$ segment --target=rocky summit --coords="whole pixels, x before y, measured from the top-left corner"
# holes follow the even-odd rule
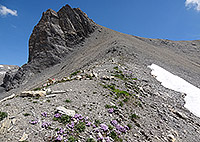
[[[11,72],[7,73],[5,77],[3,86],[8,90],[18,87],[22,82],[26,81],[28,76],[32,76],[32,74],[40,72],[45,69],[61,62],[61,60],[76,49],[76,45],[80,43],[91,34],[95,30],[96,26],[94,22],[90,19],[89,19],[87,15],[78,8],[73,9],[68,5],[63,7],[57,12],[53,11],[52,9],[48,9],[47,11],[43,13],[41,20],[39,22],[34,28],[29,40],[29,54],[28,63],[23,66],[16,72]]]
[[[154,63],[179,76],[196,86],[200,88],[200,64],[199,59],[200,45],[200,41],[173,41],[161,39],[149,39],[125,34],[117,32],[94,23],[87,15],[77,8],[71,8],[68,4],[56,12],[50,9],[44,12],[41,19],[34,29],[29,41],[29,57],[28,62],[17,70],[11,70],[6,73],[2,85],[7,92],[0,93],[3,98],[0,102],[0,141],[4,142],[16,142],[20,141],[25,142],[64,142],[68,141],[73,142],[168,142],[200,142],[200,118],[196,116],[184,107],[186,94],[174,91],[166,88],[151,75],[151,71],[148,66]]]

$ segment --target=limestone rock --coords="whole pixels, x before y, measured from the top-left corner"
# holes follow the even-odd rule
[[[47,95],[47,91],[24,91],[22,92],[21,92],[20,96],[23,97],[43,97]]]
[[[11,123],[11,120],[7,117],[3,122],[0,129],[0,134],[5,134],[10,127]]]
[[[24,131],[23,135],[19,141],[20,142],[22,142],[28,139],[28,133],[27,135]]]
[[[61,106],[60,106],[56,108],[57,111],[62,114],[65,114],[72,117],[75,115],[75,111],[73,110],[66,109],[65,107]]]

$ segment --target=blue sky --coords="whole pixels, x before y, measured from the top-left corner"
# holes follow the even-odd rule
[[[69,4],[73,7],[80,7],[83,11],[87,13],[89,17],[99,24],[117,31],[133,35],[150,38],[158,38],[174,40],[193,40],[200,39],[200,0],[36,0],[32,1],[26,0],[0,0],[0,64],[12,64],[20,66],[27,62],[28,56],[28,41],[34,27],[40,19],[43,12],[50,8],[57,11],[66,4]]]

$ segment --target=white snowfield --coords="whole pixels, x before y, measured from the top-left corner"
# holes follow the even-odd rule
[[[3,68],[5,66],[1,65],[0,64],[0,68]]]
[[[194,114],[199,117],[200,117],[200,89],[194,86],[188,82],[181,78],[173,74],[158,66],[159,65],[152,64],[151,66],[147,66],[152,70],[151,74],[155,76],[158,81],[160,81],[163,86],[170,89],[187,94],[185,98],[186,103],[185,106],[188,110],[189,110]]]

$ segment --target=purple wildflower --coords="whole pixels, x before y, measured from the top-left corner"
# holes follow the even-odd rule
[[[108,130],[108,126],[104,124],[100,124],[100,125],[101,128],[104,132]]]
[[[115,111],[113,110],[115,109],[112,108],[108,109],[109,114],[110,113],[113,113]]]
[[[72,129],[74,128],[74,122],[72,120],[71,124],[68,124],[68,127]]]
[[[58,113],[57,113],[53,116],[57,118],[58,118],[62,116],[62,114]]]
[[[93,128],[96,128],[96,126],[97,125],[93,124]]]
[[[47,128],[52,124],[49,122],[43,122],[42,124],[42,128]]]
[[[76,119],[78,119],[82,117],[82,115],[80,114],[75,114],[74,117]]]
[[[62,137],[60,135],[55,139],[58,141],[62,141]]]
[[[126,130],[130,130],[130,128],[129,127],[125,125],[124,127]]]
[[[29,121],[29,123],[34,125],[38,123],[38,121],[36,120],[31,120],[33,121]]]
[[[115,131],[119,136],[121,133],[119,130],[115,130]]]
[[[114,127],[115,126],[119,123],[115,120],[112,120],[111,123]]]
[[[103,140],[103,137],[99,137],[101,138],[98,138],[98,142],[99,141]]]
[[[63,134],[63,137],[65,137],[69,134]]]
[[[126,131],[126,130],[123,126],[119,125],[116,125],[116,129],[120,131],[121,132],[125,133]]]
[[[47,112],[43,112],[41,115],[44,117],[47,117]]]
[[[86,125],[86,126],[90,127],[88,126],[91,126],[92,123],[91,122],[87,122]]]
[[[60,128],[60,130],[56,133],[62,135],[64,133],[64,129]]]
[[[88,121],[89,117],[87,115],[85,118],[85,121]]]
[[[105,138],[106,142],[111,142],[110,138],[108,137]]]

